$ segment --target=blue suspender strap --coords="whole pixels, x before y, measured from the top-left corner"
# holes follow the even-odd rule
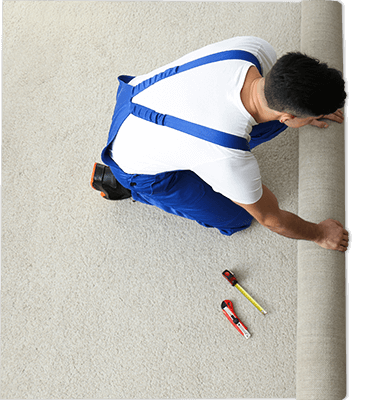
[[[224,147],[246,151],[250,151],[250,147],[248,142],[245,138],[240,137],[200,125],[165,114],[161,114],[143,106],[134,103],[131,113],[135,116],[158,125],[166,126],[198,138]]]
[[[130,114],[146,120],[160,125],[169,127],[202,139],[222,146],[246,151],[250,150],[249,144],[245,138],[240,137],[216,130],[171,116],[158,113],[155,111],[132,102],[133,97],[155,83],[163,79],[199,66],[215,62],[232,59],[238,59],[250,62],[254,64],[262,75],[261,65],[255,56],[248,52],[240,50],[230,50],[209,55],[187,63],[169,69],[148,79],[133,87],[129,84],[133,77],[123,75],[119,77],[120,86],[117,93],[116,104],[107,144],[103,150],[101,155],[102,161],[106,164],[117,169],[119,168],[110,156],[110,146],[116,136],[121,125]]]
[[[215,62],[227,60],[233,60],[238,59],[250,62],[254,64],[262,76],[262,69],[260,64],[257,58],[252,54],[248,52],[241,50],[230,50],[209,55],[189,62],[180,66],[173,67],[168,69],[163,72],[156,75],[142,82],[133,88],[133,97],[155,83],[161,80],[179,73],[204,65]]]
[[[130,81],[135,77],[122,75],[119,78],[120,85],[117,93],[116,104],[108,139],[107,145],[103,150],[101,155],[102,161],[117,171],[121,170],[113,160],[110,152],[111,144],[116,136],[122,123],[131,114],[157,124],[169,127],[213,143],[226,147],[247,151],[259,144],[271,139],[288,127],[278,121],[272,121],[254,126],[252,132],[252,139],[250,147],[245,138],[240,137],[216,130],[180,119],[173,116],[161,114],[155,111],[132,102],[132,98],[145,89],[157,82],[163,79],[199,66],[219,61],[233,59],[238,59],[250,62],[255,65],[262,75],[261,66],[257,58],[252,54],[248,52],[240,50],[229,50],[200,58],[182,65],[171,68],[144,81],[134,87],[130,85]]]
[[[213,129],[168,115],[157,113],[156,111],[132,102],[131,113],[135,116],[156,124],[172,128],[209,142],[229,148],[250,151],[249,142],[244,138]],[[161,80],[179,73],[204,65],[215,62],[232,59],[237,60],[238,59],[251,62],[256,65],[257,69],[262,73],[262,69],[258,60],[254,55],[248,52],[240,50],[229,50],[200,58],[179,66],[173,67],[142,82],[133,88],[132,93],[132,98],[152,85]]]
[[[187,63],[179,67],[179,73],[196,67],[200,65],[203,65],[219,61],[234,59],[242,60],[247,61],[252,63],[256,66],[262,76],[262,69],[260,64],[257,58],[252,54],[243,50],[229,50],[210,55]]]
[[[182,132],[186,133],[190,132],[190,135],[215,144],[229,148],[246,151],[250,151],[249,143],[244,137],[240,137],[230,134],[193,123],[172,116],[168,116],[165,120],[165,126],[173,128]]]

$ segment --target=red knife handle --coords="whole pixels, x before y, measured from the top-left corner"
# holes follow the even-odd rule
[[[244,336],[244,332],[239,328],[239,324],[246,330],[248,330],[246,326],[242,323],[236,315],[234,311],[233,305],[231,301],[229,300],[224,300],[221,305],[224,314],[236,329]],[[226,312],[225,308],[229,309],[231,315],[230,315]]]

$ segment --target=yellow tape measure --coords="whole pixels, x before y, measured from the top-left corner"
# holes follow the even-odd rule
[[[231,285],[236,287],[255,307],[264,315],[268,314],[267,313],[248,293],[239,285],[236,279],[234,274],[230,271],[226,270],[221,274],[229,281]]]
[[[250,302],[264,315],[268,314],[267,313],[249,294],[238,284],[235,284],[235,286]]]

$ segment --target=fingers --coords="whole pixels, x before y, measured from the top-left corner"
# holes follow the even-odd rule
[[[315,119],[310,122],[310,125],[315,126],[319,128],[327,128],[328,126],[328,124],[326,122],[318,120],[319,119]]]
[[[348,249],[348,244],[344,245],[346,244],[341,244],[338,249],[340,252],[346,252]]]
[[[344,228],[342,239],[339,247],[339,251],[344,252],[348,249],[349,241],[349,237],[348,233]]]
[[[336,249],[341,252],[345,252],[348,248],[349,242],[349,234],[347,230],[345,229],[344,229],[342,224],[340,221],[336,220],[332,220],[337,225],[341,228],[343,228],[342,231],[341,236],[340,242],[338,244]]]
[[[320,246],[326,249],[332,250],[336,250],[341,252],[345,252],[348,248],[349,244],[349,234],[347,230],[343,226],[340,221],[332,219],[328,219],[323,221],[318,224],[321,233],[315,242]]]
[[[322,119],[325,119],[341,123],[344,121],[344,116],[342,110],[337,110],[335,113],[324,115],[318,119],[315,119],[310,122],[310,124],[319,128],[327,128],[329,125]]]
[[[344,116],[342,110],[337,110],[336,112],[331,114],[325,115],[321,118],[331,120],[336,122],[341,123],[344,121]]]
[[[336,250],[341,251],[339,252],[344,252],[348,250],[348,241],[341,241],[340,245],[338,246],[337,246]]]

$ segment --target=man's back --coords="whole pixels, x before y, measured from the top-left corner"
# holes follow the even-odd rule
[[[133,174],[156,174],[161,172],[177,170],[192,170],[217,191],[228,197],[241,202],[256,202],[261,194],[261,180],[257,162],[251,153],[229,149],[206,142],[166,127],[159,126],[130,115],[122,125],[113,145],[113,158],[124,171]],[[248,139],[252,129],[256,122],[243,105],[240,94],[249,68],[254,64],[241,60],[230,60],[213,63],[186,71],[158,82],[135,97],[134,102],[153,109],[158,112],[171,115],[192,122]],[[170,64],[132,80],[130,84],[134,86],[148,78],[167,69],[207,55],[231,49],[245,50],[255,54],[266,74],[276,59],[276,55],[272,47],[262,39],[251,37],[243,37],[226,40],[195,51]]]

